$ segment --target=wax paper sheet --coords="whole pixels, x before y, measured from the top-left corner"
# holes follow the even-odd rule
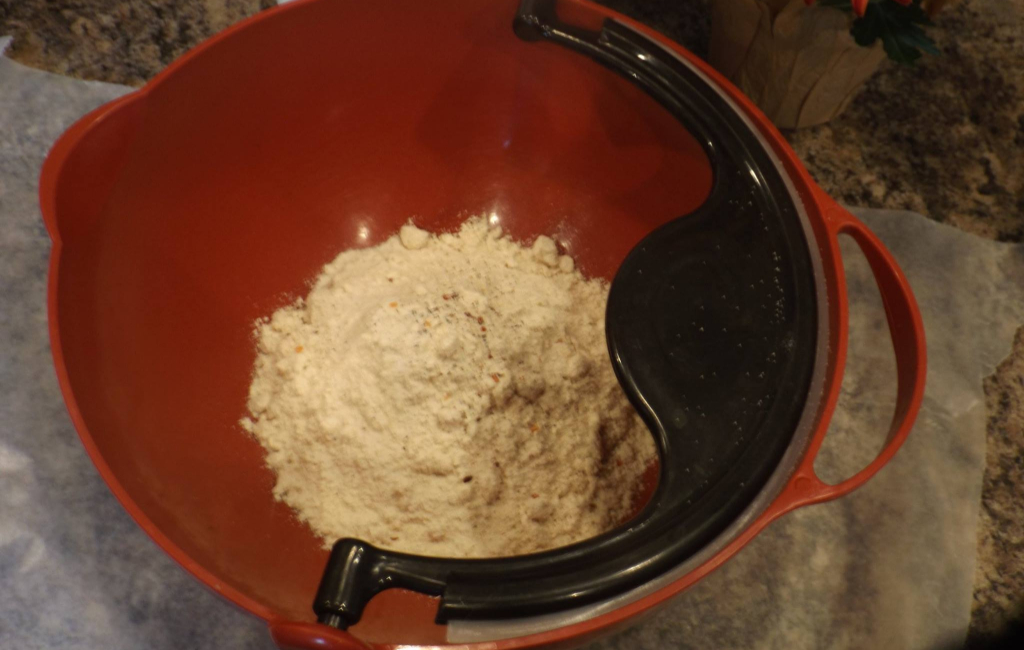
[[[985,419],[982,380],[1007,353],[1014,330],[1024,319],[1024,248],[984,241],[912,214],[859,211],[860,216],[888,243],[905,269],[921,303],[929,339],[930,364],[925,406],[914,433],[894,461],[863,489],[839,502],[800,510],[773,525],[730,563],[634,629],[595,644],[594,649],[677,648],[867,648],[938,650],[958,644],[966,631],[971,603],[976,524],[984,459]],[[262,624],[206,590],[163,554],[120,508],[87,459],[65,410],[52,366],[46,330],[45,294],[49,241],[40,218],[36,193],[40,164],[54,139],[86,111],[130,90],[121,86],[76,81],[29,69],[0,57],[0,648],[208,649],[273,647]],[[852,345],[843,396],[819,469],[832,479],[865,463],[879,447],[893,403],[893,361],[870,272],[848,245]]]

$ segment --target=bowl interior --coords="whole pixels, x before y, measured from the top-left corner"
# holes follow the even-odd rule
[[[263,465],[262,448],[240,429],[254,356],[253,323],[304,293],[322,266],[346,248],[379,244],[409,219],[429,230],[454,229],[467,215],[491,214],[518,239],[550,234],[565,246],[586,274],[610,279],[629,250],[651,229],[699,206],[711,189],[711,169],[701,145],[660,106],[624,79],[557,45],[519,41],[511,30],[517,1],[443,0],[429,3],[394,0],[382,3],[322,1],[283,7],[191,54],[144,91],[133,122],[93,129],[81,144],[86,156],[100,138],[115,141],[123,155],[68,168],[58,183],[58,221],[64,242],[56,295],[60,341],[74,401],[99,455],[144,517],[191,560],[215,577],[213,588],[230,587],[252,600],[257,614],[311,620],[310,605],[326,556],[320,541],[270,494],[275,478]],[[424,642],[374,623],[378,607],[371,607],[356,633],[370,641]],[[103,178],[114,179],[95,219],[79,214],[80,194]]]

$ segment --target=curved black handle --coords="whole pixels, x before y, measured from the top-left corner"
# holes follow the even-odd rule
[[[620,382],[658,440],[662,463],[658,490],[641,514],[621,528],[584,542],[542,553],[502,559],[456,560],[389,552],[352,538],[336,542],[313,606],[320,622],[343,628],[358,621],[368,600],[384,589],[398,587],[441,596],[437,619],[510,618],[562,610],[608,598],[646,582],[683,561],[717,535],[753,500],[787,448],[808,391],[814,346],[795,346],[811,355],[784,351],[785,339],[813,336],[817,322],[809,258],[799,219],[783,179],[764,147],[731,105],[698,73],[653,41],[611,20],[595,33],[557,21],[552,0],[523,0],[513,27],[524,40],[549,40],[586,55],[636,83],[667,109],[702,143],[714,170],[713,192],[698,210],[655,231],[630,253],[612,284],[607,317],[609,346]],[[757,281],[766,276],[785,297],[767,328],[750,324],[768,298]],[[706,345],[672,345],[704,313],[718,328],[735,329],[702,338]],[[739,311],[713,300],[716,291],[738,285],[752,285],[757,300]],[[744,381],[752,369],[763,375],[756,381]],[[768,361],[757,356],[770,350],[778,356]],[[730,352],[736,344],[747,346],[744,354]],[[732,364],[733,373],[722,372],[723,361]],[[785,386],[783,390],[765,388],[765,383]]]

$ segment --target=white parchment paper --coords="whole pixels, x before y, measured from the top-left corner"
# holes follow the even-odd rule
[[[894,251],[918,295],[929,339],[929,383],[919,424],[894,462],[861,491],[835,503],[800,510],[772,526],[729,564],[634,629],[596,644],[594,648],[892,649],[943,650],[961,643],[969,619],[985,436],[983,379],[1007,353],[1015,328],[1024,321],[1024,247],[987,242],[912,214],[860,211],[860,215]],[[273,647],[262,624],[207,591],[173,563],[131,522],[101,481],[81,447],[64,408],[52,366],[46,330],[45,292],[49,242],[37,207],[37,178],[46,151],[59,134],[89,109],[131,90],[122,86],[76,81],[29,69],[0,57],[0,648],[204,649]],[[850,357],[843,397],[818,468],[827,479],[847,475],[868,461],[880,446],[893,404],[894,369],[888,335],[868,268],[852,245],[846,247],[852,306]]]

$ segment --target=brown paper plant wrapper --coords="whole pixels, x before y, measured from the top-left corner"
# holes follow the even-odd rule
[[[824,123],[839,115],[886,57],[880,41],[869,47],[858,46],[849,34],[851,16],[833,8],[806,5],[803,0],[713,0],[709,62],[749,96],[776,125],[782,128],[800,128]],[[930,17],[959,0],[923,0],[922,5]]]
[[[886,57],[880,40],[870,47],[858,46],[849,33],[851,16],[832,8],[805,5],[804,0],[712,0],[712,26],[709,57],[711,64],[737,85],[779,128],[801,128],[824,123],[839,115]]]

